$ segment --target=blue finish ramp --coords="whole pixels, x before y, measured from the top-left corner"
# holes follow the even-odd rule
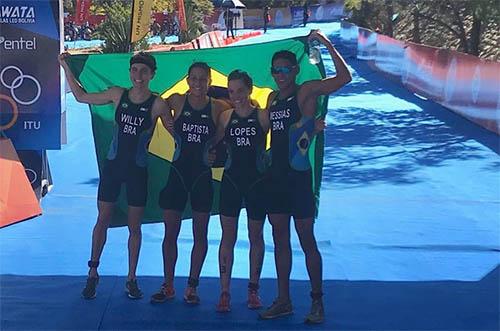
[[[180,234],[176,284],[177,298],[162,305],[150,305],[149,296],[157,290],[162,281],[161,243],[163,235],[163,224],[144,225],[138,277],[146,298],[136,301],[127,300],[123,290],[127,268],[126,244],[128,233],[126,228],[110,229],[101,262],[101,279],[96,300],[86,301],[79,297],[85,282],[92,230],[96,217],[96,198],[98,175],[87,106],[76,103],[71,95],[67,95],[68,143],[62,150],[48,152],[55,187],[43,201],[44,216],[0,230],[0,330],[343,330],[499,330],[500,238],[500,172],[499,137],[432,102],[418,98],[396,83],[386,79],[355,58],[346,58],[353,74],[353,82],[330,97],[325,136],[325,161],[319,214],[315,230],[323,258],[326,320],[322,326],[306,326],[301,322],[309,307],[309,284],[303,256],[296,236],[292,235],[293,264],[291,289],[295,315],[274,321],[258,321],[256,312],[247,309],[245,303],[248,269],[248,244],[245,215],[241,215],[232,284],[232,313],[222,315],[214,312],[219,293],[217,251],[221,233],[218,217],[212,217],[209,230],[209,249],[199,288],[202,304],[197,307],[186,307],[181,297],[189,270],[189,255],[192,244],[191,221],[185,220]],[[262,298],[269,305],[276,294],[276,284],[270,224],[265,225],[266,254],[263,269]],[[278,39],[306,33],[304,28],[271,30],[255,42]],[[326,32],[344,54],[351,54],[338,41],[340,24],[309,24]],[[325,63],[328,74],[335,69],[327,58]]]

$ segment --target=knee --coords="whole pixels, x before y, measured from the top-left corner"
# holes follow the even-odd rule
[[[110,224],[110,218],[106,217],[105,215],[99,214],[97,221],[95,225],[94,229],[98,231],[105,231],[109,228]]]
[[[141,226],[139,225],[129,225],[128,230],[129,228],[129,234],[130,236],[139,237],[142,235]]]
[[[263,234],[261,233],[249,233],[249,241],[251,246],[255,245],[259,245],[259,246],[264,244]]]

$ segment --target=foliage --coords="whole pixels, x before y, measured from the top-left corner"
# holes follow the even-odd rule
[[[185,10],[187,27],[187,31],[181,31],[179,38],[179,42],[187,42],[192,40],[196,38],[202,34],[206,29],[204,25],[204,20],[205,16],[210,16],[213,12],[214,7],[210,0],[185,0]]]
[[[351,21],[360,26],[379,31],[384,34],[405,40],[427,44],[432,46],[449,48],[491,59],[500,59],[498,44],[500,34],[499,23],[500,7],[497,0],[442,0],[438,1],[420,0],[345,0],[345,7],[352,11]]]
[[[95,30],[99,38],[104,40],[104,44],[102,50],[105,53],[115,53],[128,52],[131,50],[147,49],[147,40],[144,39],[129,46],[131,23],[130,25],[131,15],[131,5],[130,1],[118,0],[113,0],[103,4],[103,8],[107,14],[107,19]]]

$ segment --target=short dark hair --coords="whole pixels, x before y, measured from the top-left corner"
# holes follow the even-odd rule
[[[236,69],[229,74],[228,78],[228,82],[234,80],[242,80],[245,85],[250,89],[252,89],[253,85],[253,81],[252,79],[247,72],[237,69]]]
[[[298,64],[296,56],[294,53],[286,50],[282,50],[275,53],[274,54],[272,58],[272,65],[276,59],[284,59],[288,61],[293,65],[291,66],[295,66]]]
[[[130,60],[130,68],[133,64],[137,63],[141,63],[144,64],[150,68],[152,72],[156,72],[156,61],[154,57],[150,54],[146,52],[141,51],[132,56]]]
[[[188,76],[190,76],[191,72],[194,68],[199,68],[205,71],[210,78],[211,74],[210,68],[207,63],[203,62],[195,62],[189,67],[188,72]]]

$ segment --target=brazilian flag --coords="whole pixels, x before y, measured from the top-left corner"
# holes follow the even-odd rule
[[[298,84],[308,80],[325,78],[323,63],[314,65],[309,63],[307,36],[287,39],[257,44],[207,49],[161,52],[152,52],[157,62],[157,71],[150,85],[151,90],[165,98],[174,93],[185,93],[188,88],[186,80],[188,67],[195,62],[206,62],[212,69],[212,86],[227,87],[227,77],[231,71],[237,69],[248,71],[254,83],[252,97],[263,109],[266,105],[267,97],[276,86],[270,72],[271,60],[274,53],[281,50],[288,50],[296,54],[300,69],[297,79]],[[125,53],[121,54],[86,54],[70,56],[68,63],[75,76],[87,92],[101,92],[113,86],[131,87],[129,76],[129,61],[132,54]],[[162,212],[158,205],[158,196],[166,183],[170,169],[169,164],[173,154],[173,139],[158,122],[149,147],[149,165],[148,200],[145,211],[143,223],[162,222]],[[100,170],[107,155],[112,138],[115,111],[112,105],[90,106],[94,139],[98,163]],[[318,202],[323,160],[323,134],[318,134],[310,144],[309,157],[313,171],[313,188]],[[112,227],[127,225],[127,205],[125,188],[122,188],[115,212]],[[212,213],[218,213],[218,196],[220,180],[222,173],[222,169],[213,169],[214,185],[214,203]],[[321,97],[318,101],[317,117],[326,116],[327,106],[327,98]],[[188,205],[183,217],[190,218],[191,210]]]

